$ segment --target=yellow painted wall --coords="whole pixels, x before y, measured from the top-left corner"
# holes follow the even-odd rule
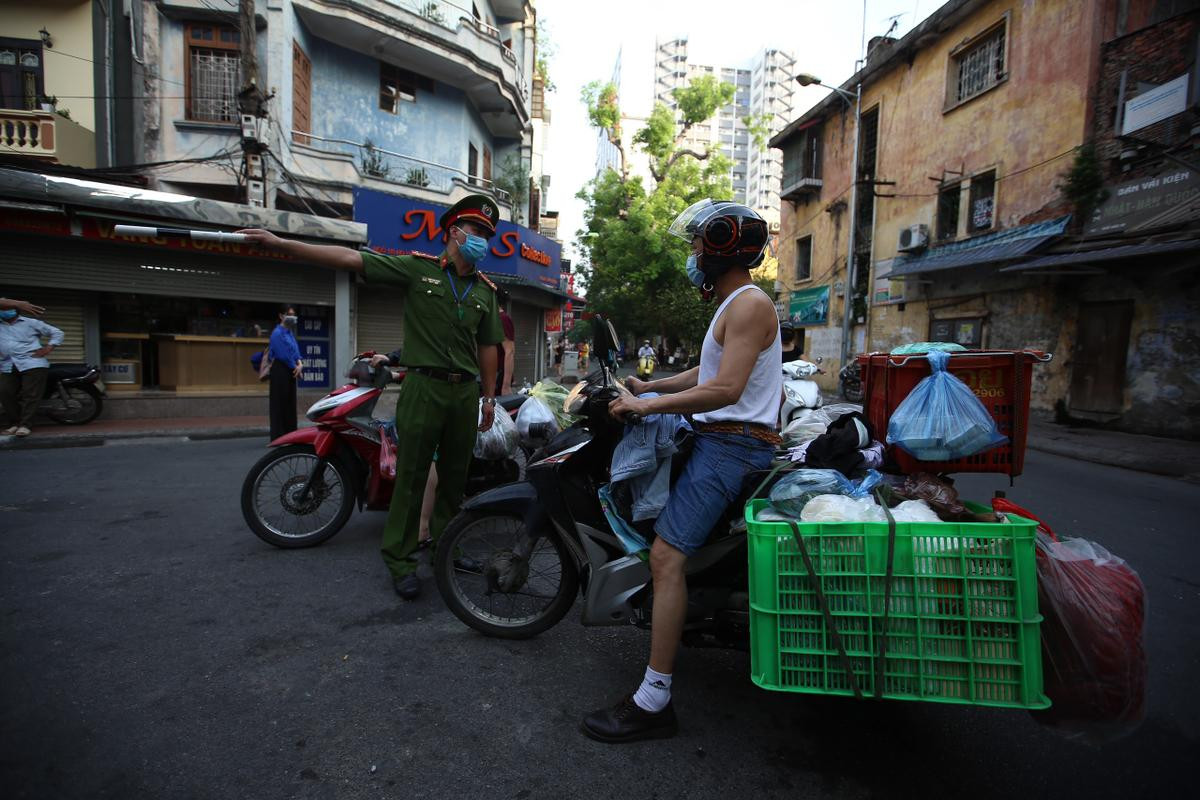
[[[78,1],[15,2],[6,0],[0,4],[0,36],[40,41],[39,30],[45,28],[51,35],[54,48],[43,48],[45,94],[59,97],[58,109],[69,109],[71,118],[89,131],[95,132],[95,107],[93,98],[97,93],[94,85],[92,27],[92,4],[84,0]]]
[[[915,54],[911,64],[902,58],[863,92],[863,111],[879,107],[879,137],[876,177],[896,184],[878,187],[879,193],[903,195],[876,200],[872,263],[895,256],[899,230],[923,222],[934,236],[938,182],[944,171],[969,175],[995,168],[998,177],[995,214],[997,230],[1014,226],[1027,215],[1057,201],[1057,176],[1071,164],[1070,151],[1084,140],[1087,125],[1089,81],[1098,52],[1097,23],[1103,4],[1053,0],[999,0],[985,5]],[[854,129],[853,110],[841,104],[841,112],[825,119],[822,134],[822,192],[816,199],[784,210],[780,251],[781,273],[787,286],[801,288],[844,281],[849,208],[834,214],[827,209],[839,199],[848,202]],[[1008,15],[1008,78],[998,86],[953,109],[944,110],[951,50],[1003,20]],[[903,312],[898,305],[872,305],[866,339],[859,325],[854,349],[882,350],[903,342],[927,338],[930,313],[919,284],[908,282]],[[828,331],[808,331],[829,342],[824,350],[809,353],[824,356],[828,373],[836,376],[843,302],[833,293]],[[804,235],[813,235],[812,281],[794,283],[795,240]],[[874,268],[867,294],[873,296]],[[968,197],[965,191],[961,202],[965,213]],[[965,218],[958,237],[965,238]]]

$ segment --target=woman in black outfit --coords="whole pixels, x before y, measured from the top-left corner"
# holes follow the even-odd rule
[[[269,377],[270,440],[273,440],[297,429],[297,381],[303,368],[299,348],[294,333],[297,327],[298,319],[294,306],[288,304],[279,306],[279,323],[271,333],[268,357],[272,359]]]

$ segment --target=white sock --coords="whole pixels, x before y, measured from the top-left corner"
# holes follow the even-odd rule
[[[648,666],[643,681],[634,695],[634,703],[644,710],[653,713],[660,712],[669,703],[671,696],[670,688],[672,679],[671,674],[661,674]]]

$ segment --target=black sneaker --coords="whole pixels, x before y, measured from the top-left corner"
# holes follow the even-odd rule
[[[394,578],[394,588],[396,593],[402,598],[409,601],[414,600],[421,594],[421,579],[415,574],[410,574],[400,577]]]
[[[661,712],[654,713],[641,709],[634,701],[632,695],[628,695],[614,706],[596,711],[586,717],[581,724],[581,731],[592,739],[608,743],[624,743],[650,739],[670,738],[677,733],[679,726],[670,700]]]
[[[456,570],[462,572],[479,574],[483,572],[484,565],[482,561],[466,555],[464,555],[454,559],[453,565]]]

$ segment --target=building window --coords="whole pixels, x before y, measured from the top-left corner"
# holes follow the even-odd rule
[[[953,106],[975,97],[1000,83],[1007,76],[1006,63],[1006,21],[985,34],[951,57],[949,105]]]
[[[798,282],[811,280],[812,240],[811,235],[797,239],[796,245],[796,259],[795,280]]]
[[[468,181],[473,184],[479,183],[477,174],[478,168],[478,151],[473,144],[468,143]]]
[[[239,120],[237,97],[240,86],[240,32],[234,27],[210,23],[187,23],[185,30],[188,66],[186,91],[187,99],[186,118],[197,121],[233,123]]]
[[[417,89],[429,92],[433,92],[433,81],[410,71],[385,62],[380,62],[380,109],[396,115],[401,101],[415,102]]]
[[[961,197],[961,184],[956,182],[941,189],[938,194],[937,209],[937,229],[936,233],[938,241],[948,241],[956,238],[958,234],[958,222]]]
[[[969,202],[970,216],[968,224],[968,231],[972,233],[988,230],[994,226],[995,212],[995,170],[974,176],[971,180],[969,192]]]
[[[42,49],[41,43],[35,40],[0,39],[0,108],[12,109],[37,110],[44,96],[43,82]]]
[[[311,79],[312,69],[310,60],[301,48],[298,42],[293,41],[293,115],[292,124],[294,141],[301,144],[310,144],[310,138],[301,134],[311,133]]]

